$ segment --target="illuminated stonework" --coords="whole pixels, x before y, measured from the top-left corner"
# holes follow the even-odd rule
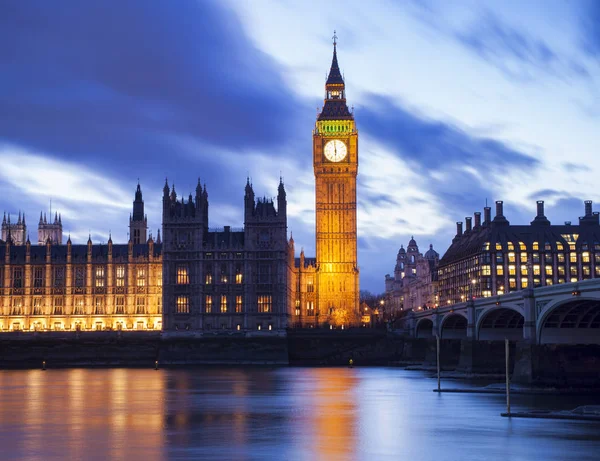
[[[0,247],[0,331],[36,331],[61,330],[80,331],[113,330],[160,330],[162,326],[162,261],[160,236],[156,244],[151,237],[146,243],[114,245],[111,238],[106,244],[95,244],[89,239],[86,245],[73,245],[69,237],[66,245],[55,244],[47,237],[45,245],[32,245],[28,239],[24,245],[15,245],[10,238]],[[143,217],[143,201],[140,209]],[[141,193],[138,185],[139,202]]]
[[[327,323],[337,326],[357,323],[359,302],[359,272],[357,262],[356,180],[358,167],[358,135],[353,115],[347,107],[345,96],[345,85],[338,66],[335,42],[331,68],[325,87],[324,105],[318,117],[313,134],[313,159],[316,193],[316,260],[305,258],[303,253],[295,265],[294,275],[295,301],[291,309],[294,324],[298,326],[308,326]],[[325,152],[325,145],[331,151],[333,139],[343,143],[344,152],[340,155],[336,152]]]

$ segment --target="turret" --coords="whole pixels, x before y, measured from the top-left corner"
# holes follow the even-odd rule
[[[280,182],[278,188],[278,194],[277,198],[278,206],[277,211],[278,215],[281,219],[286,220],[287,214],[287,205],[286,194],[282,178],[280,176]]]
[[[135,199],[133,202],[133,212],[130,216],[129,231],[130,235],[133,239],[133,243],[136,244],[144,243],[147,238],[147,218],[144,213],[144,205],[141,188],[139,182],[138,182],[135,194]]]

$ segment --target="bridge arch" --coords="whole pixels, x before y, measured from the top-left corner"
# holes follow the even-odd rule
[[[502,305],[492,308],[484,312],[478,320],[476,332],[478,340],[502,340],[506,338],[513,340],[522,340],[524,336],[523,332],[524,316],[520,309],[507,305]]]
[[[539,344],[550,344],[554,343],[569,344],[600,344],[600,299],[592,297],[576,297],[570,296],[547,305],[539,315],[537,325],[537,336]]]
[[[418,322],[415,329],[415,336],[418,338],[430,338],[435,336],[433,329],[433,321],[429,318],[421,318]]]
[[[461,313],[450,313],[443,318],[441,323],[440,332],[440,337],[444,339],[463,339],[467,337],[467,328],[468,322],[466,316]]]

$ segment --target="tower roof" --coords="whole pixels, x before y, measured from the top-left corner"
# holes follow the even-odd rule
[[[325,85],[344,85],[344,81],[339,68],[337,57],[336,47],[337,43],[337,38],[334,30],[334,40],[333,44],[334,46],[332,62],[328,77]]]

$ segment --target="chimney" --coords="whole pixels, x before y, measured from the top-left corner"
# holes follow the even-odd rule
[[[470,232],[471,232],[472,228],[472,218],[470,217],[465,217],[466,226],[466,230],[465,233]]]
[[[481,212],[475,212],[474,215],[474,229],[479,229],[477,228],[481,227]]]
[[[585,216],[588,217],[592,216],[592,202],[591,200],[587,200],[583,203],[585,204]]]
[[[462,236],[463,232],[462,226],[462,222],[458,222],[456,223],[457,229],[457,236]]]
[[[496,214],[495,218],[502,218],[503,216],[503,201],[496,201]]]
[[[488,225],[491,221],[491,207],[486,207],[488,206],[484,207],[484,224]]]
[[[535,203],[537,203],[537,214],[533,221],[531,223],[532,225],[536,224],[537,225],[550,225],[550,221],[545,217],[544,210],[544,201],[540,200],[539,200]]]

